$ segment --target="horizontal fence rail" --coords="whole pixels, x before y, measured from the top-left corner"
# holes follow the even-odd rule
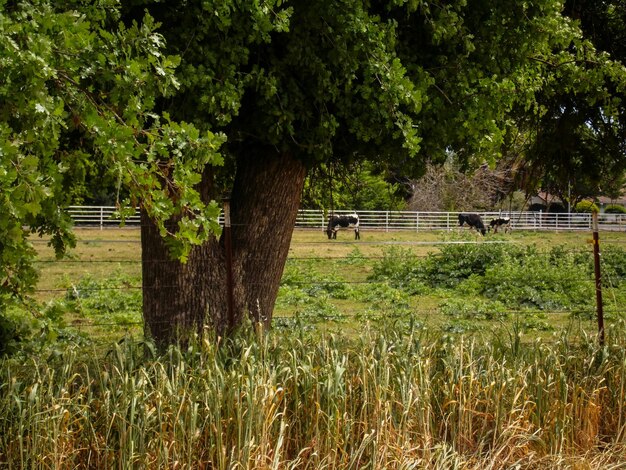
[[[458,227],[458,212],[377,211],[357,211],[360,220],[359,225],[362,230],[407,231],[432,231],[451,230]],[[572,231],[581,230],[588,231],[592,229],[591,214],[571,213],[549,213],[526,211],[522,212],[478,212],[487,226],[492,218],[510,217],[512,230],[551,231]],[[70,206],[67,210],[77,226],[97,226],[101,228],[119,226],[122,222],[114,206]],[[326,230],[327,214],[320,210],[300,209],[294,227],[321,230]],[[626,231],[626,214],[599,214],[599,231]],[[138,226],[141,222],[137,211],[134,215],[124,218],[123,223],[127,226]],[[355,211],[338,210],[333,212],[338,215],[354,214]],[[237,220],[233,220],[233,225],[239,225]]]

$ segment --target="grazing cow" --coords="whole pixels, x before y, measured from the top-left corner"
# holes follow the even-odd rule
[[[326,231],[329,239],[336,239],[339,229],[346,228],[354,228],[355,234],[355,239],[360,239],[359,224],[359,216],[355,213],[350,215],[335,215],[329,216],[328,226]]]
[[[487,231],[483,222],[479,214],[465,214],[461,213],[458,217],[459,221],[459,226],[464,226],[464,224],[474,228],[483,235],[485,235]]]
[[[500,217],[491,220],[489,224],[489,232],[492,228],[495,234],[497,233],[499,228],[502,227],[504,228],[504,233],[511,232],[511,219],[508,217]]]

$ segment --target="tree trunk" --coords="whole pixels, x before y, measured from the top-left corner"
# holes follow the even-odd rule
[[[268,149],[268,157],[249,156],[239,159],[236,177],[232,195],[233,253],[238,281],[242,284],[243,308],[252,315],[255,321],[267,324],[271,321],[275,301],[287,257],[299,206],[306,173],[304,165],[289,155],[277,155],[273,149]]]
[[[305,169],[302,163],[286,154],[279,154],[273,149],[266,149],[262,155],[257,149],[254,156],[243,156],[238,159],[236,176],[231,198],[233,312],[229,311],[224,233],[219,241],[215,239],[192,249],[187,262],[183,264],[170,258],[167,247],[150,219],[142,212],[142,237],[143,309],[146,335],[153,338],[160,345],[170,344],[208,326],[221,335],[240,324],[247,313],[256,321],[269,324],[287,256],[305,177]],[[206,174],[201,184],[201,191],[207,195],[212,182]]]

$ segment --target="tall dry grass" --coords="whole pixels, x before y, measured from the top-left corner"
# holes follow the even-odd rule
[[[218,345],[206,338],[182,351],[173,347],[160,356],[147,344],[128,343],[115,346],[106,357],[72,350],[49,359],[4,360],[0,365],[0,465],[4,468],[65,468],[360,469],[458,468],[477,469],[522,468],[621,468],[624,452],[626,413],[626,329],[623,323],[608,332],[609,346],[598,350],[592,338],[572,345],[565,336],[548,343],[520,344],[516,338],[467,339],[456,337],[429,338],[417,331],[380,333],[366,329],[358,339],[339,336],[309,337],[300,332],[241,337]]]

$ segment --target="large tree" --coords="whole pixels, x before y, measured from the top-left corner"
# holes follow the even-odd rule
[[[515,109],[536,114],[536,93],[543,89],[545,71],[556,55],[565,54],[571,41],[580,40],[579,31],[561,12],[562,3],[554,0],[519,1],[313,1],[167,1],[136,0],[125,12],[127,19],[137,18],[146,8],[160,23],[170,52],[181,56],[181,94],[161,105],[177,119],[193,121],[197,126],[222,131],[228,139],[222,150],[226,160],[225,172],[207,167],[200,185],[207,200],[226,196],[231,199],[233,230],[233,312],[228,311],[229,284],[225,240],[211,240],[192,250],[186,265],[168,259],[167,246],[145,216],[142,230],[144,309],[148,332],[163,342],[170,342],[179,332],[210,324],[219,332],[239,323],[248,313],[257,321],[270,322],[307,168],[370,158],[406,175],[419,170],[425,160],[439,161],[453,149],[465,167],[496,159],[510,121],[510,112]]]
[[[229,174],[207,168],[199,187],[208,200],[226,196],[231,198],[233,262],[232,273],[234,308],[229,312],[225,240],[213,240],[193,249],[185,265],[169,259],[168,249],[146,216],[143,221],[142,237],[144,298],[144,314],[151,335],[168,342],[182,330],[196,330],[200,324],[210,323],[219,331],[240,323],[244,315],[251,314],[255,321],[270,321],[308,167],[339,158],[348,161],[358,155],[374,155],[373,149],[383,158],[417,153],[419,139],[410,116],[418,114],[426,84],[413,84],[394,53],[395,30],[392,23],[380,19],[358,1],[347,5],[336,2],[297,2],[290,6],[282,2],[185,2],[139,3],[136,10],[127,12],[132,17],[148,5],[150,13],[160,21],[171,51],[180,55],[182,92],[170,103],[163,103],[175,118],[222,130],[229,137],[223,149]]]

